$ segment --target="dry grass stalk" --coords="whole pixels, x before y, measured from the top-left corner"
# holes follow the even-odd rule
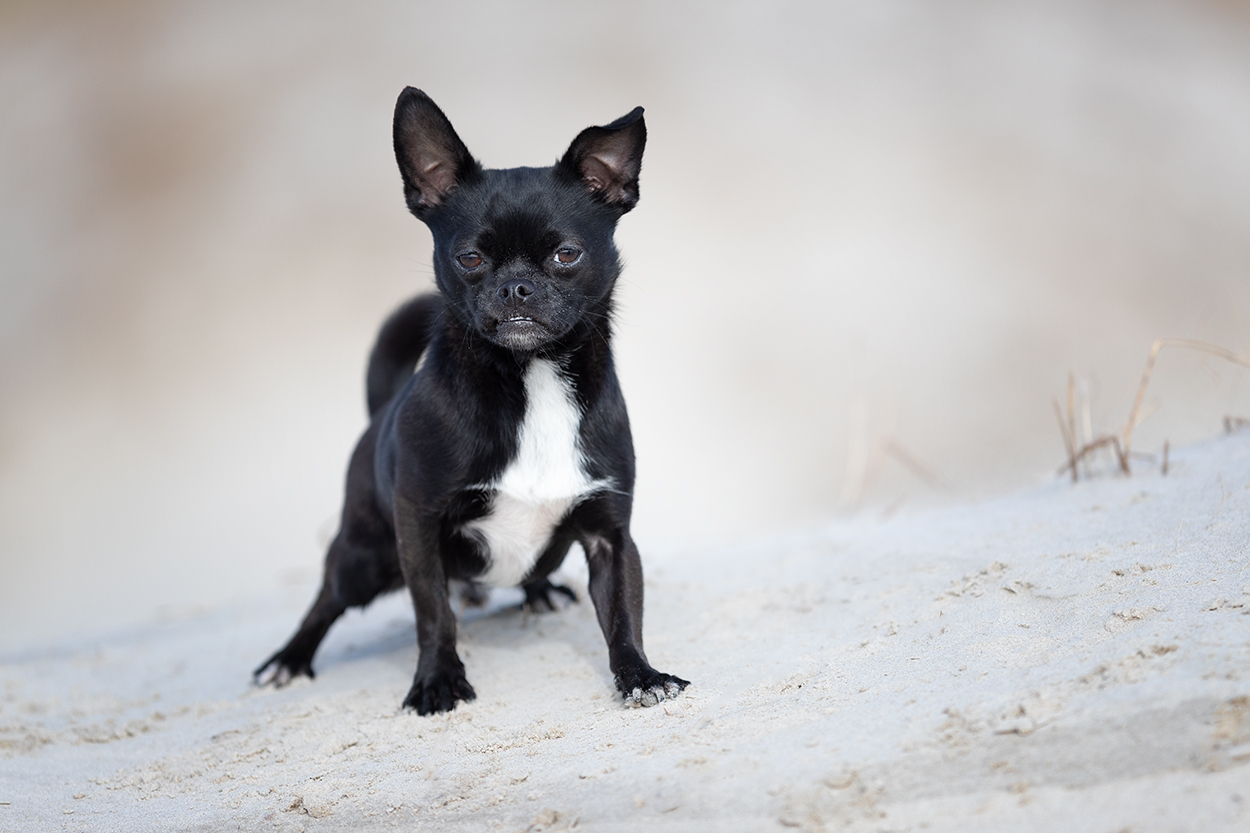
[[[1067,410],[1068,432],[1073,441],[1073,445],[1075,445],[1077,436],[1076,425],[1075,391],[1076,391],[1074,374],[1070,372],[1068,381],[1067,396]],[[1087,442],[1090,438],[1086,437]]]
[[[1068,471],[1074,483],[1078,482],[1082,468],[1089,474],[1088,460],[1098,451],[1108,448],[1114,451],[1118,463],[1123,469],[1127,455],[1118,437],[1111,435],[1094,436],[1088,415],[1089,404],[1087,400],[1080,403],[1085,412],[1085,443],[1081,443],[1077,431],[1077,393],[1074,375],[1069,373],[1066,410],[1061,407],[1057,397],[1052,401],[1068,457],[1067,461],[1058,471],[1059,476]]]
[[[1062,466],[1057,473],[1061,475],[1071,470],[1073,482],[1078,482],[1078,466],[1097,451],[1104,448],[1109,447],[1114,451],[1121,466],[1123,466],[1125,456],[1119,443],[1119,439],[1112,435],[1104,435],[1093,440],[1071,453],[1069,461]]]
[[[905,450],[893,439],[888,439],[882,450],[884,454],[894,457],[899,462],[930,487],[940,491],[944,490],[943,484],[936,474]]]
[[[1169,454],[1170,446],[1169,441],[1165,440],[1163,448],[1161,471],[1163,476],[1167,476],[1169,464]]]
[[[870,437],[868,402],[861,397],[852,402],[852,429],[849,436],[848,455],[842,497],[843,502],[849,506],[856,505],[878,477],[888,461],[894,460],[928,486],[939,491],[947,491],[943,481],[932,469],[920,462],[916,456],[905,449],[887,430]],[[901,504],[897,503],[887,509],[887,516]]]
[[[1226,415],[1224,421],[1225,432],[1229,433],[1246,428],[1250,428],[1250,419],[1242,417]]]
[[[1073,437],[1069,432],[1067,424],[1064,419],[1058,400],[1054,399],[1053,404],[1068,456],[1068,463],[1061,469],[1060,473],[1070,469],[1073,482],[1076,483],[1078,479],[1077,454]]]
[[[1132,435],[1135,428],[1146,416],[1141,412],[1146,390],[1150,381],[1158,353],[1165,347],[1171,347],[1195,350],[1211,354],[1243,367],[1250,369],[1250,356],[1239,354],[1221,347],[1197,340],[1174,338],[1162,338],[1156,340],[1152,345],[1129,419],[1122,432],[1120,445],[1118,449],[1120,465],[1124,474],[1131,474],[1129,463]]]

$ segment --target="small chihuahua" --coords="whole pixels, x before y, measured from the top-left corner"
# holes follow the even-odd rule
[[[636,205],[646,132],[641,107],[606,126],[583,129],[557,164],[548,168],[485,169],[471,155],[444,114],[423,91],[408,87],[399,96],[394,117],[394,144],[408,207],[432,231],[434,268],[439,294],[421,295],[397,309],[383,325],[368,363],[367,396],[371,422],[350,459],[340,529],[329,548],[321,591],[292,640],[254,672],[258,683],[284,684],[297,675],[313,676],[312,657],[330,627],[348,607],[367,605],[381,593],[407,586],[415,608],[419,659],[413,683],[402,705],[424,715],[453,709],[458,701],[476,698],[456,649],[456,619],[449,601],[449,580],[499,587],[522,586],[528,603],[553,608],[552,592],[576,598],[572,591],[548,580],[575,541],[584,549],[589,569],[589,591],[607,644],[616,686],[631,704],[648,706],[676,696],[689,682],[651,667],[642,648],[643,580],[640,558],[629,531],[635,468],[629,421],[610,350],[611,295],[621,268],[613,237],[618,219]]]

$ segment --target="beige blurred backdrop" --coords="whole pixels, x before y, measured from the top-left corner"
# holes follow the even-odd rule
[[[430,286],[428,231],[406,213],[389,142],[392,104],[403,85],[421,86],[443,107],[472,151],[490,167],[550,164],[579,130],[645,105],[649,132],[640,204],[618,230],[627,268],[619,293],[617,354],[640,457],[634,533],[652,561],[843,515],[978,498],[1050,479],[1065,456],[1050,402],[1075,374],[1085,430],[1115,430],[1125,421],[1151,340],[1180,335],[1250,352],[1250,8],[1242,2],[584,2],[214,2],[8,2],[0,7],[0,646],[178,616],[315,576],[338,509],[346,458],[364,424],[363,365],[377,324],[398,301]],[[1159,409],[1138,429],[1136,446],[1145,452],[1218,434],[1225,414],[1250,415],[1249,373],[1201,356],[1163,352],[1149,398]]]

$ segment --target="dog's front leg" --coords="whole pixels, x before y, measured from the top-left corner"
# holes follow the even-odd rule
[[[589,567],[589,590],[609,651],[609,661],[616,686],[627,702],[633,705],[650,706],[675,697],[690,683],[686,680],[655,670],[649,663],[643,650],[642,627],[643,603],[643,575],[638,551],[627,530],[619,529],[605,535],[591,535],[583,542]]]
[[[403,701],[403,707],[414,709],[421,715],[453,710],[458,701],[475,700],[476,694],[467,680],[464,667],[456,651],[456,619],[450,605],[447,580],[439,549],[436,522],[432,519],[421,521],[409,507],[402,507],[397,500],[396,527],[399,560],[415,609],[419,660],[412,687]]]

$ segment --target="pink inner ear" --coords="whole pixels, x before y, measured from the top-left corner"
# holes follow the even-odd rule
[[[596,192],[607,190],[611,196],[617,196],[612,192],[620,187],[625,177],[619,169],[611,163],[618,161],[602,154],[588,156],[583,159],[581,167],[584,182],[591,191]]]
[[[613,181],[613,171],[599,158],[591,156],[584,159],[582,163],[582,170],[583,180],[589,189],[596,192],[602,190]]]
[[[438,195],[444,194],[454,185],[454,173],[450,171],[443,161],[437,160],[424,165],[421,172],[424,179]]]
[[[594,154],[592,158],[614,173],[616,177],[624,178],[624,169],[626,158],[626,152],[622,150],[616,152],[612,152],[613,148]]]

